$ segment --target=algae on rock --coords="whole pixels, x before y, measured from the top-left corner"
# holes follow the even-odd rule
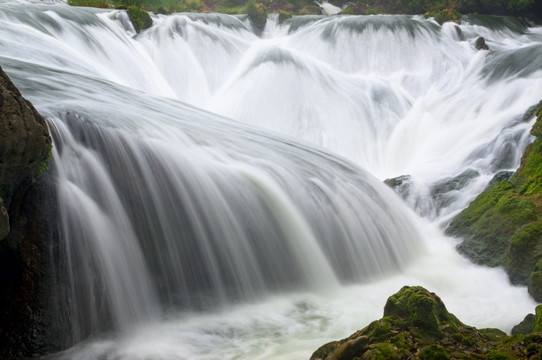
[[[497,329],[478,329],[464,324],[452,314],[448,312],[444,304],[438,296],[419,286],[406,286],[389,298],[384,308],[384,317],[371,323],[366,327],[345,339],[325,344],[313,353],[311,360],[389,359],[429,359],[433,360],[448,359],[525,359],[541,353],[542,345],[542,338],[539,334],[519,335],[512,337]]]
[[[491,266],[503,266],[514,284],[528,285],[529,292],[535,300],[542,301],[542,263],[537,265],[542,256],[542,101],[536,111],[537,120],[531,131],[536,140],[526,148],[520,166],[510,180],[492,181],[492,186],[477,197],[469,206],[453,219],[446,231],[449,235],[461,237],[465,240],[458,246],[458,250],[476,263]]]
[[[138,33],[143,30],[151,27],[153,23],[152,19],[147,11],[136,6],[129,6],[126,11],[127,11],[129,18],[133,25],[136,32]]]

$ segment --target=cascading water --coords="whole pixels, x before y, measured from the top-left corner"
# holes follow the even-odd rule
[[[542,31],[502,18],[495,24],[474,17],[460,26],[405,16],[339,17],[296,17],[283,24],[271,23],[260,39],[251,32],[242,18],[213,14],[178,14],[154,17],[154,26],[136,36],[123,11],[2,1],[0,5],[0,63],[19,88],[47,118],[55,142],[51,179],[57,195],[62,252],[56,260],[65,289],[59,298],[71,323],[69,344],[86,341],[52,358],[151,358],[164,359],[205,358],[288,359],[308,357],[313,349],[329,340],[345,336],[380,315],[385,298],[406,284],[421,284],[440,294],[449,308],[468,324],[508,329],[535,306],[523,288],[510,287],[503,272],[475,267],[454,253],[454,241],[443,236],[440,227],[478,194],[497,171],[517,168],[533,118],[522,119],[524,113],[542,97],[540,54],[542,47]],[[421,217],[411,212],[379,179],[409,174],[406,200]],[[473,41],[483,34],[492,51],[475,51]]]

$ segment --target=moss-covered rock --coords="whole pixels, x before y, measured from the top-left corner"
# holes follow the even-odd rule
[[[148,12],[136,6],[129,6],[126,10],[130,20],[133,25],[136,32],[138,33],[143,30],[151,27],[153,23],[152,19]]]
[[[529,293],[536,299],[542,299],[542,258],[537,261],[532,272],[529,277],[528,288]]]
[[[459,22],[461,18],[461,15],[456,9],[448,7],[450,8],[446,8],[439,11],[434,11],[426,12],[424,15],[425,18],[433,17],[437,22],[441,25],[446,22]]]
[[[534,323],[535,319],[535,315],[533,314],[528,314],[520,323],[516,325],[512,328],[511,333],[512,335],[523,334],[529,334],[533,332]]]
[[[281,24],[285,21],[291,18],[292,18],[293,15],[289,12],[283,10],[279,10],[279,14],[278,18],[279,24]]]
[[[260,35],[263,31],[267,22],[267,11],[263,3],[257,3],[253,0],[248,0],[245,6],[245,10],[255,31]]]
[[[324,345],[313,354],[311,359],[332,359],[336,360],[357,359],[405,359],[409,358],[426,359],[463,359],[475,358],[469,354],[482,354],[490,348],[494,348],[493,341],[500,341],[508,337],[502,331],[495,329],[478,330],[464,324],[453,315],[447,311],[445,306],[438,296],[421,287],[411,287],[405,286],[400,291],[389,298],[384,308],[384,317],[371,323],[365,328],[342,340]]]
[[[519,168],[509,180],[494,179],[489,188],[481,194],[453,220],[447,230],[450,235],[462,237],[464,241],[458,246],[458,250],[477,263],[492,266],[504,266],[513,284],[528,285],[530,294],[538,301],[542,301],[542,262],[536,271],[535,266],[542,257],[542,129],[542,103],[535,112],[537,119],[531,133],[537,137],[526,149]]]
[[[509,336],[497,329],[478,329],[464,324],[448,311],[439,297],[423,288],[406,286],[389,298],[385,306],[383,318],[372,323],[345,339],[326,344],[313,353],[311,360],[394,359],[425,359],[430,360],[471,359],[511,360],[516,359],[540,359],[542,352],[542,333],[528,333]],[[542,331],[542,305],[537,308],[537,314],[534,323],[534,331]]]

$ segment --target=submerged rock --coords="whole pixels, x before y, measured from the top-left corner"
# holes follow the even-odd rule
[[[412,177],[408,175],[402,175],[397,177],[384,180],[384,183],[387,185],[400,195],[403,199],[407,199],[409,195],[410,191],[410,187],[412,183]]]
[[[484,38],[480,36],[475,41],[474,46],[476,50],[489,50],[489,48],[487,44],[486,43]]]
[[[524,335],[510,337],[498,329],[479,329],[466,325],[449,312],[438,296],[419,286],[406,286],[389,298],[384,308],[384,317],[373,322],[363,329],[358,331],[346,339],[325,344],[312,354],[311,360],[384,359],[500,359],[525,358],[541,353],[538,347],[528,350]],[[540,336],[531,335],[530,341],[535,342]]]

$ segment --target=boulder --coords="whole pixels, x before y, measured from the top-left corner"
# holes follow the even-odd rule
[[[137,33],[143,30],[147,29],[151,27],[153,23],[152,19],[147,11],[136,6],[129,6],[126,11],[127,11],[130,20],[133,25],[136,32]]]
[[[464,324],[452,314],[448,312],[442,300],[435,294],[419,286],[406,286],[388,299],[384,308],[384,317],[371,323],[366,327],[345,339],[326,344],[313,353],[311,360],[321,360],[328,359],[339,360],[362,359],[460,359],[485,358],[506,359],[505,354],[509,351],[508,344],[500,346],[502,342],[509,339],[506,334],[497,329],[478,329]]]
[[[474,45],[475,49],[478,50],[489,50],[489,48],[487,44],[486,43],[484,38],[480,36],[481,37],[476,38]]]

